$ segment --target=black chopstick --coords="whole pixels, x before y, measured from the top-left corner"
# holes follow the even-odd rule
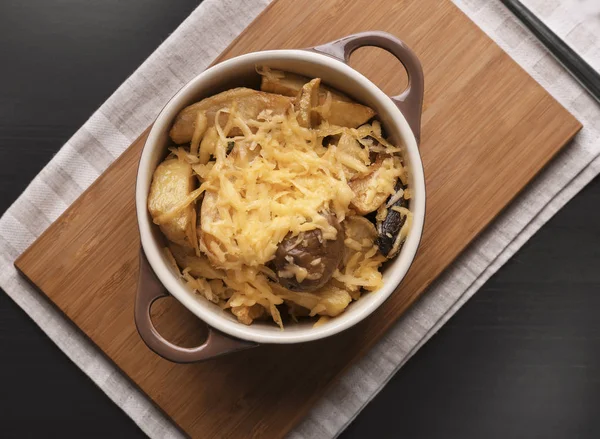
[[[554,33],[538,18],[518,0],[500,0],[548,49],[554,56],[570,73],[599,103],[600,101],[600,74],[595,70],[569,46],[560,38]]]

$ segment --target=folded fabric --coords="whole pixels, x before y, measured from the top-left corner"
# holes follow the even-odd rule
[[[0,285],[83,371],[152,438],[182,437],[175,426],[57,311],[17,274],[12,263],[132,142],[153,120],[166,102],[178,89],[207,66],[268,4],[269,0],[205,0],[181,25],[99,109],[74,135],[0,219]],[[456,0],[456,4],[582,122],[586,126],[577,138],[519,197],[451,267],[364,358],[350,368],[344,377],[334,385],[290,436],[296,438],[332,437],[338,435],[404,363],[545,222],[600,171],[600,160],[594,160],[600,153],[600,110],[595,103],[532,36],[506,11],[499,1],[477,0]],[[600,47],[598,29],[583,18],[571,15],[556,1],[532,0],[526,3],[596,67],[600,67]]]

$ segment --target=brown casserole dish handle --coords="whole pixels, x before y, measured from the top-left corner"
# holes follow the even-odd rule
[[[408,75],[408,86],[400,95],[390,97],[403,114],[412,130],[418,145],[420,141],[420,132],[421,118],[424,90],[424,78],[421,63],[416,55],[403,41],[388,33],[379,31],[369,31],[350,35],[329,43],[312,48],[312,50],[331,56],[347,64],[350,56],[356,49],[367,46],[379,47],[393,54],[404,66]]]
[[[202,361],[228,353],[256,346],[254,343],[234,338],[220,332],[209,326],[207,339],[202,345],[192,348],[187,348],[175,345],[160,335],[152,323],[150,312],[153,302],[162,297],[168,296],[168,292],[158,279],[149,264],[143,250],[140,250],[140,260],[139,277],[134,312],[136,325],[141,338],[150,349],[167,360],[178,363],[189,363]]]

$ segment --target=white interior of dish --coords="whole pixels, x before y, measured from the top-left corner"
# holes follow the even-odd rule
[[[323,338],[339,332],[357,323],[370,314],[392,294],[404,277],[414,258],[422,232],[425,209],[425,190],[422,164],[415,139],[405,119],[392,101],[378,88],[364,76],[345,64],[327,56],[304,50],[280,50],[252,53],[225,61],[205,71],[180,90],[161,112],[152,128],[141,156],[137,179],[136,194],[137,213],[142,245],[149,262],[160,280],[170,293],[192,312],[212,327],[235,337],[261,343],[295,343]],[[255,65],[263,65],[311,77],[319,77],[327,84],[349,95],[358,101],[375,109],[390,139],[406,148],[404,155],[410,174],[410,185],[414,194],[409,207],[414,216],[412,229],[399,255],[384,267],[384,287],[376,292],[363,295],[360,300],[352,303],[343,314],[316,328],[309,322],[287,325],[282,332],[273,322],[256,322],[249,326],[239,323],[229,311],[225,311],[191,291],[176,275],[163,254],[164,240],[158,228],[153,224],[147,209],[147,197],[154,169],[167,154],[167,147],[171,145],[167,134],[177,113],[186,106],[199,100],[230,88],[240,86],[258,87],[259,77],[255,70]]]

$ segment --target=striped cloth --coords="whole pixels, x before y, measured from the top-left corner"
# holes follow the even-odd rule
[[[181,433],[94,347],[17,274],[13,266],[14,259],[32,243],[132,142],[153,120],[166,102],[180,87],[208,65],[268,4],[270,0],[205,0],[75,134],[0,219],[0,285],[83,371],[152,438],[180,437]],[[395,373],[476,291],[495,272],[560,208],[600,172],[600,108],[531,35],[505,9],[498,0],[454,0],[459,7],[586,126],[579,136],[517,199],[430,289],[421,301],[409,311],[363,359],[352,367],[347,373],[319,402],[289,437],[298,438],[336,437]],[[530,0],[524,2],[594,66],[600,69],[600,20],[582,14],[588,7],[591,12],[597,4],[597,0]]]

